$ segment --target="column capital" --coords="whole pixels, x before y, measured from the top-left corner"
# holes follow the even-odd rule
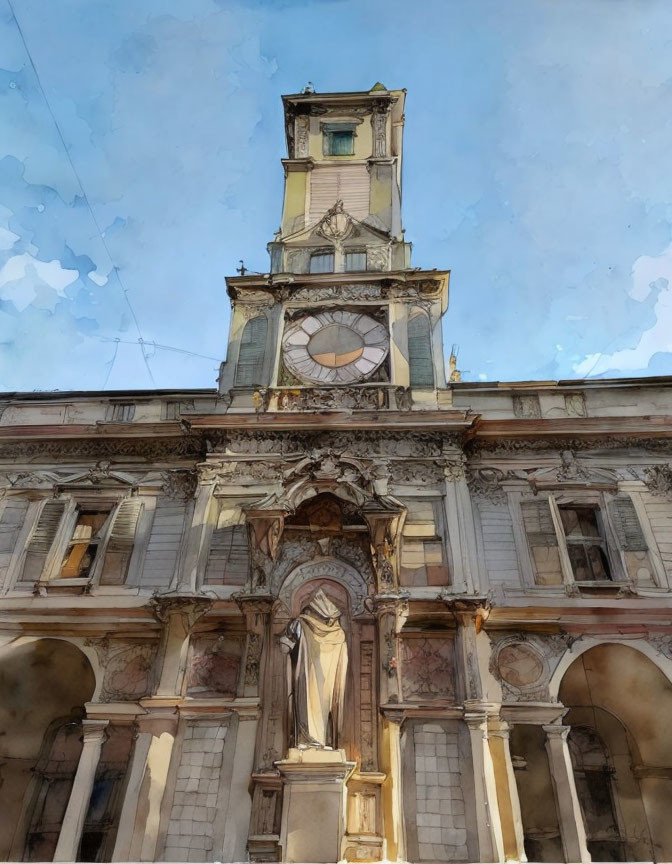
[[[148,604],[154,616],[160,623],[167,624],[173,616],[179,615],[186,632],[190,632],[200,618],[207,613],[213,604],[212,599],[191,593],[172,592],[164,594],[157,594],[152,597]]]
[[[83,737],[84,744],[91,742],[104,742],[107,736],[107,728],[109,724],[109,719],[82,719]]]
[[[489,736],[505,739],[509,739],[511,728],[510,724],[507,721],[501,720],[493,720],[488,727],[488,732]]]
[[[566,740],[571,729],[571,726],[559,724],[551,724],[549,725],[542,725],[542,728],[549,739],[560,740]]]

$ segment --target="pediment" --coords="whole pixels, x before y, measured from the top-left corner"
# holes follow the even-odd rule
[[[355,241],[359,244],[379,244],[391,239],[389,233],[357,219],[343,208],[342,201],[338,203],[316,222],[282,238],[284,245],[301,246],[318,246],[327,242],[333,243]]]

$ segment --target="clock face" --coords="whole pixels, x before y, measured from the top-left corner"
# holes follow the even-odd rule
[[[345,311],[325,311],[301,318],[286,329],[283,339],[283,356],[287,368],[299,378],[311,383],[347,384],[367,379],[381,364],[389,351],[389,342],[386,328],[367,315]]]

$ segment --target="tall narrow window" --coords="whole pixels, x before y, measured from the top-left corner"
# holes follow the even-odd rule
[[[108,541],[99,582],[104,585],[119,585],[125,582],[131,557],[133,552],[137,527],[143,505],[141,499],[134,497],[123,500],[119,505],[115,513]]]
[[[110,509],[83,509],[78,509],[76,522],[72,535],[67,545],[59,571],[55,574],[55,578],[85,578],[89,576],[103,539],[104,529],[110,514]]]
[[[334,271],[334,252],[318,252],[311,255],[310,262],[310,273],[329,273]]]
[[[248,387],[259,386],[262,382],[267,326],[266,316],[260,315],[248,321],[245,326],[241,337],[240,348],[235,379],[235,386]]]
[[[522,502],[521,507],[524,526],[530,550],[535,573],[535,582],[540,585],[556,585],[564,583],[558,541],[555,530],[548,500]]]
[[[607,555],[602,516],[597,507],[571,505],[559,507],[569,557],[575,581],[579,582],[594,581],[606,581],[612,579]]]
[[[430,333],[428,318],[423,314],[418,314],[409,321],[408,328],[408,355],[411,387],[424,388],[430,388],[434,386],[434,377],[432,363]]]

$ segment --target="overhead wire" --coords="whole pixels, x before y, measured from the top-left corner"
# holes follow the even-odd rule
[[[45,104],[52,119],[62,145],[71,168],[98,234],[99,239],[109,259],[110,264],[129,309],[132,318],[138,333],[138,343],[140,347],[143,360],[153,386],[156,385],[145,349],[145,342],[139,322],[128,293],[105,239],[104,234],[99,224],[67,145],[58,121],[48,99],[31,52],[29,48],[22,28],[17,17],[11,0],[6,0],[16,26]]]

